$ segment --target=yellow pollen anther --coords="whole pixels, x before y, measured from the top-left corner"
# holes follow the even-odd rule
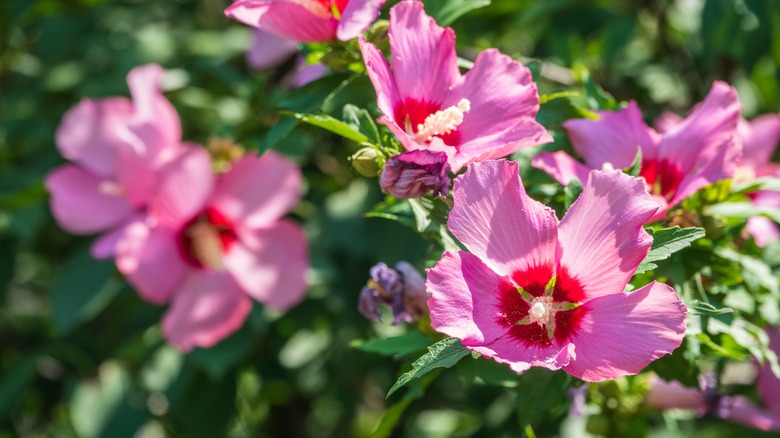
[[[422,143],[428,142],[432,137],[446,134],[454,130],[463,122],[464,116],[470,109],[470,100],[463,98],[455,105],[439,111],[428,116],[423,123],[417,125],[417,132],[415,135],[415,141]]]
[[[553,302],[551,297],[544,296],[535,298],[534,299],[529,310],[529,315],[530,323],[536,322],[541,326],[546,325],[550,322],[553,311]]]

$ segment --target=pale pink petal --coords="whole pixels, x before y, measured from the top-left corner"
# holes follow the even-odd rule
[[[282,85],[291,88],[299,88],[324,76],[329,72],[329,68],[320,63],[305,65],[305,61],[297,63],[293,71],[282,81]]]
[[[705,100],[682,122],[675,126],[663,136],[658,153],[658,160],[667,160],[678,168],[683,174],[687,174],[696,168],[698,163],[705,162],[719,154],[724,145],[731,142],[735,136],[740,114],[741,106],[735,89],[724,82],[715,82]]]
[[[780,417],[780,379],[774,375],[768,363],[766,363],[760,368],[756,383],[757,389],[762,401],[767,407],[771,411],[776,415]],[[769,337],[769,348],[778,355],[780,356],[780,328],[776,327],[768,327],[764,329]]]
[[[149,226],[145,221],[141,220],[130,224],[125,228],[125,232],[115,246],[117,268],[136,289],[143,298],[155,304],[161,304],[167,302],[181,282],[184,275],[190,269],[182,257],[178,243],[177,231],[169,228]]]
[[[435,21],[425,13],[422,1],[403,1],[390,9],[389,34],[393,72],[400,95],[407,99],[411,98],[428,103],[443,103],[449,92],[451,87],[460,77],[455,49],[455,34],[451,28],[442,29]]]
[[[645,403],[650,406],[663,410],[670,409],[683,409],[699,411],[707,408],[706,400],[702,392],[697,388],[693,388],[687,387],[676,381],[666,381],[656,376],[652,376],[650,382],[650,388],[645,397]]]
[[[533,81],[530,70],[519,62],[493,49],[488,49],[478,55],[472,69],[452,88],[450,96],[443,104],[444,108],[455,105],[464,98],[470,102],[470,109],[464,116],[463,121],[457,129],[460,139],[455,163],[451,163],[454,173],[470,162],[501,158],[525,147],[554,141],[545,128],[536,122],[535,118],[539,108],[539,98],[536,85]]]
[[[610,163],[614,168],[619,169],[627,168],[632,164],[640,149],[642,150],[643,159],[650,159],[654,157],[658,140],[656,133],[644,123],[641,112],[635,102],[631,101],[626,108],[614,112],[604,111],[598,112],[600,120],[582,119],[569,120],[563,123],[575,151],[589,167],[600,169],[606,163]]]
[[[561,184],[567,187],[571,181],[576,178],[582,183],[586,182],[591,169],[574,159],[564,151],[558,151],[551,153],[546,151],[542,151],[532,159],[531,165],[536,168],[544,171]]]
[[[377,105],[381,111],[389,117],[393,117],[395,105],[401,100],[394,76],[386,59],[382,53],[372,44],[367,42],[364,37],[360,36],[358,40],[368,75],[377,93]],[[387,126],[395,125],[394,121],[390,121]]]
[[[119,241],[125,233],[126,228],[132,224],[140,220],[143,220],[145,216],[141,213],[135,213],[137,214],[132,214],[121,224],[109,231],[97,237],[91,246],[90,251],[91,255],[97,259],[109,259],[115,256],[116,247]]]
[[[756,192],[751,195],[751,201],[755,206],[767,208],[780,209],[780,191],[763,190]]]
[[[500,305],[499,300],[501,287],[508,281],[491,270],[473,254],[460,251],[455,253],[445,253],[440,261],[432,268],[428,270],[426,287],[430,295],[428,302],[431,318],[431,324],[434,329],[449,336],[459,338],[465,346],[480,346],[493,342],[507,333],[508,329],[499,324]]]
[[[258,28],[254,28],[250,49],[247,53],[247,61],[250,67],[254,69],[263,70],[275,68],[298,52],[297,42],[281,37]]]
[[[121,132],[126,129],[126,125],[132,114],[134,108],[128,99],[121,97],[114,97],[100,100],[85,99],[67,111],[57,129],[56,134],[56,143],[59,151],[64,157],[81,165],[96,175],[107,177],[113,176],[116,168],[116,154],[119,149],[127,146],[126,140],[122,137]]]
[[[195,146],[189,146],[180,153],[176,158],[161,169],[158,183],[154,195],[149,202],[148,211],[160,224],[174,228],[178,228],[204,208],[207,200],[211,196],[214,185],[214,180],[211,159],[205,149]]]
[[[481,347],[476,347],[471,349],[500,363],[508,364],[513,371],[521,373],[532,367],[543,367],[552,370],[558,370],[571,363],[576,357],[576,347],[569,343],[562,345],[554,344],[548,347],[530,344],[510,335],[506,335],[491,344]]]
[[[337,30],[337,36],[339,40],[346,41],[356,37],[370,26],[378,16],[380,11],[386,0],[350,0],[341,15],[340,21]]]
[[[746,233],[750,234],[754,239],[757,246],[762,248],[774,241],[780,240],[780,229],[777,224],[770,219],[762,216],[757,216],[749,218],[744,229]]]
[[[142,151],[130,147],[121,149],[117,155],[120,165],[117,166],[116,177],[117,181],[122,188],[125,196],[132,204],[138,208],[145,208],[159,179],[159,168],[152,161],[153,158]]]
[[[674,113],[668,112],[662,114],[655,120],[654,124],[654,128],[658,133],[663,134],[671,130],[675,126],[682,122],[684,119],[680,116]],[[676,383],[675,381],[670,383]]]
[[[518,163],[509,161],[486,161],[470,165],[465,174],[456,179],[453,191],[454,206],[449,216],[448,225],[454,236],[494,271],[502,275],[509,275],[519,272],[525,272],[534,268],[553,267],[555,258],[557,218],[551,209],[527,196],[519,176]]]
[[[643,224],[657,211],[658,205],[647,193],[643,181],[618,171],[592,171],[582,193],[566,213],[558,229],[558,246],[559,274],[562,269],[581,286],[582,292],[587,299],[622,291],[649,250],[653,239],[643,228]]]
[[[756,118],[750,122],[745,121],[744,119],[740,120],[737,132],[743,143],[743,153],[740,164],[744,166],[751,166],[756,172],[771,161],[772,156],[780,141],[780,115],[776,114],[768,114]]]
[[[699,161],[699,165],[684,177],[669,203],[670,207],[676,205],[700,189],[706,186],[725,179],[730,178],[734,175],[741,152],[741,145],[735,137],[724,141],[719,147],[713,150],[709,157],[702,157]]]
[[[230,170],[219,179],[209,204],[229,218],[245,227],[254,228],[269,225],[292,209],[299,200],[302,193],[302,177],[299,169],[291,160],[270,150],[261,157],[249,155],[232,164]]]
[[[679,347],[684,337],[686,308],[672,288],[665,284],[654,282],[629,294],[615,293],[601,296],[582,305],[584,314],[570,340],[575,345],[576,359],[564,368],[566,372],[586,381],[596,382],[638,373],[651,362]],[[597,259],[590,255],[590,260]]]
[[[207,348],[213,346],[239,329],[243,324],[252,307],[251,301],[228,273],[200,270],[190,272],[178,289],[170,307],[163,318],[162,331],[169,342],[184,352],[188,352],[195,347]]]
[[[227,16],[249,25],[291,40],[299,42],[326,42],[335,39],[336,35],[337,20],[332,17],[330,10],[318,2],[300,2],[285,0],[236,0],[224,11]]]
[[[721,418],[760,430],[767,431],[780,431],[780,415],[761,409],[744,396],[729,396],[721,399],[717,411],[717,415]]]
[[[75,165],[64,165],[54,170],[47,176],[45,184],[47,189],[51,195],[50,204],[52,212],[59,225],[64,229],[72,233],[81,234],[89,234],[109,229],[117,225],[133,212],[133,208],[124,197],[116,183],[97,176]]]
[[[306,272],[309,266],[307,242],[305,236],[298,225],[284,220],[264,228],[240,231],[239,241],[235,242],[225,256],[224,261],[225,266],[239,284],[251,297],[275,310],[287,310],[299,303],[304,297],[307,289]]]
[[[128,75],[127,81],[130,89],[135,110],[129,129],[137,136],[140,143],[135,144],[136,151],[153,159],[166,149],[170,148],[174,149],[178,147],[181,142],[181,122],[175,109],[163,95],[161,87],[164,73],[164,69],[158,65],[148,64],[133,69]]]

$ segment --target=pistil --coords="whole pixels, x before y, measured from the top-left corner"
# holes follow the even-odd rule
[[[465,113],[469,112],[470,108],[470,101],[464,98],[457,103],[458,104],[436,112],[427,116],[422,124],[418,124],[416,128],[415,141],[419,143],[425,143],[431,140],[432,137],[446,134],[456,129],[463,121]],[[406,128],[409,133],[411,127],[408,119]]]

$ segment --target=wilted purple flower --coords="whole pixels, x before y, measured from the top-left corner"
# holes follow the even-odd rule
[[[379,320],[381,316],[378,310],[378,305],[383,304],[390,306],[394,315],[393,325],[403,322],[411,322],[427,312],[426,302],[428,298],[425,286],[425,280],[411,264],[402,261],[396,264],[395,269],[391,269],[384,263],[379,263],[370,269],[370,278],[366,286],[362,289],[359,299],[359,311],[366,317],[370,319]]]
[[[402,153],[388,159],[380,178],[380,186],[390,194],[398,198],[418,198],[432,191],[434,196],[446,196],[450,182],[448,175],[451,168],[447,161],[447,155],[443,152],[433,152],[425,150],[415,150]]]

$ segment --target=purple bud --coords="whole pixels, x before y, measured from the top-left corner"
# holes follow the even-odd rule
[[[432,191],[434,196],[446,196],[450,183],[448,175],[451,169],[447,161],[447,155],[443,152],[433,152],[425,150],[414,150],[397,155],[388,159],[380,178],[380,186],[388,193],[398,198],[419,198]]]
[[[389,268],[385,263],[379,263],[370,269],[371,276],[367,285],[361,291],[359,299],[359,312],[370,319],[380,320],[380,315],[377,309],[381,303],[390,307],[394,316],[393,324],[395,325],[401,322],[410,322],[420,317],[427,312],[427,303],[428,295],[425,288],[425,280],[413,266],[406,262],[399,262],[394,269]]]

